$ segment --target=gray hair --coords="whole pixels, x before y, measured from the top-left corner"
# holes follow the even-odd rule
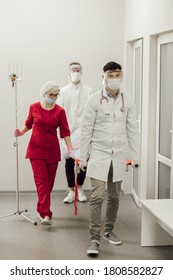
[[[40,91],[40,94],[43,98],[45,94],[52,89],[54,90],[58,90],[59,88],[59,86],[56,82],[52,81],[48,81],[50,82],[46,82],[42,87]]]

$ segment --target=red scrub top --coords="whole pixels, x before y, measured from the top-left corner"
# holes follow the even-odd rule
[[[59,127],[60,133],[60,137],[63,138],[67,136],[70,136],[70,132],[65,112],[63,108],[56,104],[54,108],[50,110],[46,110],[42,108],[40,102],[36,102],[38,103],[31,104],[28,117],[25,122],[25,124],[28,129],[32,129],[32,134],[28,145],[26,154],[26,158],[45,159],[50,163],[54,163],[61,160],[60,149],[59,143],[57,135],[57,130]]]

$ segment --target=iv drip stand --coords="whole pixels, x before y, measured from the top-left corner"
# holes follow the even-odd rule
[[[23,212],[28,212],[28,210],[26,209],[21,211],[20,209],[19,211],[19,171],[18,148],[18,137],[15,138],[14,146],[16,149],[16,210],[14,213],[8,214],[1,216],[0,215],[0,219],[3,218],[10,216],[17,215],[21,216],[28,221],[35,225],[37,225],[37,222],[34,221],[24,215],[23,216]],[[17,129],[18,127],[18,115],[17,117],[18,112],[18,108],[17,103],[18,105],[17,98],[17,78],[16,74],[11,74],[10,77],[12,82],[12,86],[14,90],[15,96],[15,124]]]

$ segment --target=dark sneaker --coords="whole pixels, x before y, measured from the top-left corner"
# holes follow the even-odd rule
[[[120,245],[121,244],[121,240],[119,240],[119,238],[112,232],[110,233],[106,233],[104,234],[103,239],[108,240],[106,241],[110,241],[108,242],[115,245]]]
[[[90,246],[89,247],[87,251],[87,254],[93,256],[97,256],[99,253],[99,243],[96,241],[92,241]]]

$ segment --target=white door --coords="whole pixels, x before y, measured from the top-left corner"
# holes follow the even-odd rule
[[[173,198],[173,139],[172,135],[173,123],[173,63],[173,33],[168,35],[163,35],[158,38],[158,55],[157,60],[158,64],[157,69],[157,98],[156,137],[156,172],[155,183],[156,181],[155,190],[155,197],[160,199],[169,198]]]
[[[141,107],[142,95],[142,69],[143,65],[142,61],[143,53],[143,40],[141,39],[135,42],[134,41],[133,52],[133,98],[136,105],[136,116],[139,134],[140,150],[141,152],[141,128],[142,130],[141,121],[141,111],[142,105]],[[134,199],[137,205],[138,206],[139,206],[140,196],[140,168],[133,168],[132,171],[132,188],[131,192]]]

